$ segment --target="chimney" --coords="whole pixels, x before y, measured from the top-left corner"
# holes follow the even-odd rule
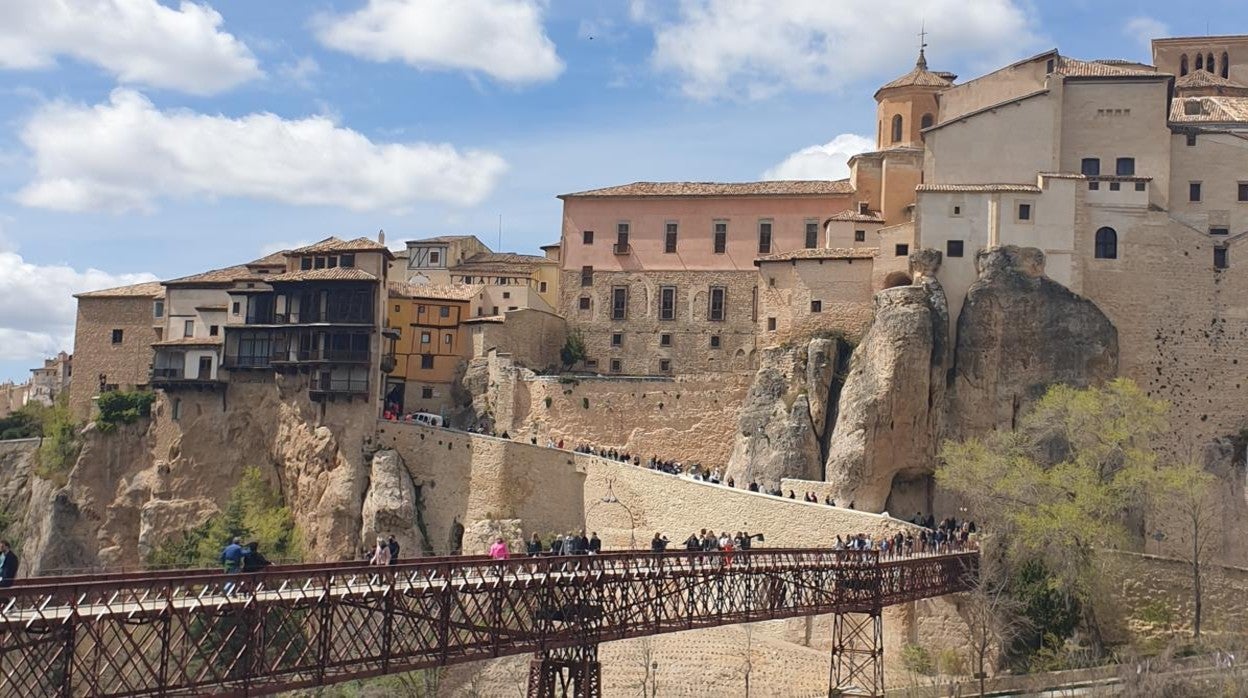
[[[379,230],[378,237],[378,243],[384,245],[385,243],[385,236],[384,229]]]

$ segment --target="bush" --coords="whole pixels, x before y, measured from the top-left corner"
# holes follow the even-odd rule
[[[51,409],[37,403],[31,403],[14,411],[7,416],[0,419],[0,440],[21,439],[39,437],[43,435],[43,427],[47,416],[47,412]]]
[[[248,468],[239,482],[233,489],[223,510],[200,525],[169,541],[151,552],[145,561],[149,569],[218,566],[221,550],[234,537],[257,542],[262,553],[271,559],[298,559],[300,547],[291,510],[284,505],[279,494],[272,489],[257,468]]]
[[[99,414],[96,419],[97,426],[104,432],[115,430],[117,424],[132,424],[142,418],[150,417],[151,406],[155,398],[154,393],[147,391],[108,391],[100,394],[97,403]]]
[[[73,467],[81,448],[78,425],[71,418],[66,399],[62,398],[52,408],[46,408],[43,414],[42,433],[43,438],[37,457],[36,475],[51,481],[59,486],[64,486],[69,470]]]
[[[936,667],[932,657],[928,650],[919,645],[907,644],[902,648],[901,657],[903,665],[909,671],[915,674],[926,676],[933,676],[936,672]]]
[[[583,337],[578,330],[573,330],[568,335],[564,346],[560,352],[561,360],[565,368],[569,368],[585,359],[586,353],[584,341]]]

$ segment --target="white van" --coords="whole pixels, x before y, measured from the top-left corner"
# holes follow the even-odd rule
[[[437,427],[445,427],[445,421],[442,416],[430,413],[422,412],[411,414],[411,419],[416,422],[430,426]]]

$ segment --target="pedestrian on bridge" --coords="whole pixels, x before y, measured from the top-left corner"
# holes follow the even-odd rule
[[[242,567],[242,572],[254,572],[259,571],[272,564],[258,549],[258,542],[252,540],[246,547],[246,553],[243,558]]]
[[[15,578],[19,567],[19,559],[7,540],[0,540],[0,587],[11,587]]]
[[[241,543],[241,538],[235,537],[224,548],[220,556],[220,560],[226,573],[238,573],[241,569],[247,552]]]
[[[498,537],[493,545],[489,548],[489,556],[495,560],[504,560],[509,559],[510,555],[509,550],[504,538]]]
[[[389,565],[396,565],[399,558],[400,545],[392,534],[390,535],[387,540],[389,552]]]
[[[390,562],[390,550],[387,540],[379,536],[377,539],[377,544],[370,561],[370,565],[384,566],[388,566]]]

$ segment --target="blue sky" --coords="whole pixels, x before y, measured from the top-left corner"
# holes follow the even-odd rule
[[[735,180],[844,176],[844,160],[873,132],[874,87],[912,67],[921,23],[927,28],[930,67],[968,77],[1053,46],[1074,57],[1147,59],[1150,36],[1245,32],[1248,4],[1216,0],[1180,12],[1173,3],[998,0],[458,0],[161,0],[2,0],[0,4],[0,379],[23,379],[39,359],[72,341],[73,292],[155,277],[169,278],[250,259],[270,250],[326,237],[387,234],[388,242],[439,234],[476,234],[495,247],[502,215],[502,249],[530,252],[559,237],[560,193],[637,180]]]

